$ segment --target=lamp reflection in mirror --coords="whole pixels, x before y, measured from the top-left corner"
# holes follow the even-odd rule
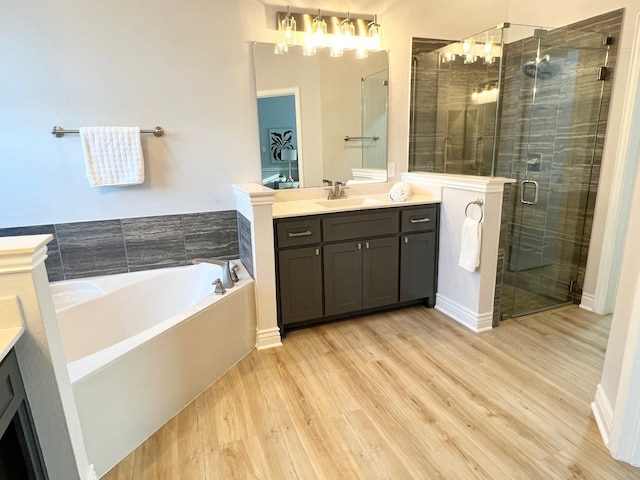
[[[281,160],[288,162],[288,176],[286,180],[288,182],[293,182],[294,180],[292,177],[291,164],[297,160],[297,149],[282,149],[280,153],[281,155]]]

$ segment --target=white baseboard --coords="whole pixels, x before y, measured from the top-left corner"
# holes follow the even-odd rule
[[[595,303],[595,299],[594,295],[582,292],[581,299],[580,308],[593,312],[594,310]]]
[[[97,480],[97,475],[94,469],[94,465],[92,464],[91,463],[88,467],[87,472],[85,476],[85,480]]]
[[[448,298],[440,294],[437,294],[437,299],[435,308],[473,331],[478,333],[492,329],[493,316],[492,312],[481,314],[459,305]]]
[[[601,384],[598,384],[594,401],[590,404],[598,427],[604,442],[606,446],[609,446],[609,442],[613,417],[613,409],[603,389]]]
[[[275,327],[257,331],[256,342],[256,348],[259,350],[263,350],[276,347],[282,346],[280,331],[279,327]]]

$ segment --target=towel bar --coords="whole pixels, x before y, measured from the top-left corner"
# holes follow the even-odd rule
[[[57,138],[61,138],[66,134],[78,134],[80,130],[66,130],[59,126],[54,126],[51,131],[51,134],[55,135]],[[164,130],[162,127],[156,126],[155,129],[141,130],[140,129],[140,133],[152,133],[155,137],[160,137],[164,135]]]
[[[365,137],[367,136],[354,137],[347,135],[343,137],[345,141],[358,140],[371,140],[375,141],[379,140],[380,137],[376,135],[375,136]]]
[[[471,205],[476,205],[479,207],[481,215],[479,221],[480,223],[483,219],[483,211],[482,206],[484,202],[483,198],[479,198],[474,201],[468,203],[465,208],[465,217],[468,217],[468,210]]]

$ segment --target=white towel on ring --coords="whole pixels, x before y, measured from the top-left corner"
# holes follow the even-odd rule
[[[144,181],[144,161],[140,138],[140,129],[136,127],[81,127],[79,131],[84,152],[87,177],[91,186],[114,186],[140,184]]]
[[[480,220],[466,217],[463,224],[462,231],[461,244],[459,260],[459,266],[471,272],[474,272],[480,264],[481,238],[481,224]]]

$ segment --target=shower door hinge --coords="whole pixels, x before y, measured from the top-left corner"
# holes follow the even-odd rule
[[[597,76],[597,80],[604,81],[607,79],[608,75],[608,67],[604,66],[599,66],[598,69]]]
[[[576,294],[582,294],[582,288],[580,284],[577,280],[573,280],[569,282],[569,293]]]

